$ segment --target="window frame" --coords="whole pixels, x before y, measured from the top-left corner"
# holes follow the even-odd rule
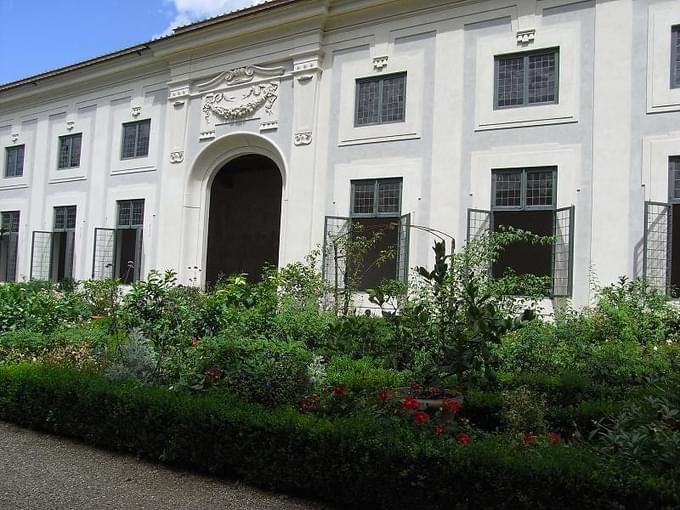
[[[560,76],[560,45],[547,48],[543,48],[535,50],[509,53],[499,54],[494,56],[493,104],[493,110],[500,110],[557,104],[559,104]],[[529,81],[529,68],[528,61],[531,56],[553,54],[555,57],[555,75],[554,100],[541,102],[528,103]],[[499,106],[499,61],[506,59],[518,58],[522,56],[523,62],[523,74],[522,103],[513,105]]]
[[[121,144],[120,157],[121,161],[148,157],[151,140],[151,118],[122,123],[121,134]],[[125,156],[125,129],[133,126],[135,127],[134,155]],[[142,154],[138,153],[139,149],[140,127],[145,124],[148,124],[149,128],[148,137],[148,142],[146,146],[146,152]]]
[[[146,205],[145,203],[145,199],[127,199],[125,200],[119,200],[116,202],[117,206],[116,215],[116,229],[139,229],[143,228],[144,222],[144,217]],[[120,223],[120,219],[121,205],[128,204],[130,205],[130,221],[126,224]],[[139,204],[140,202],[142,205],[142,210],[141,223],[137,224],[133,223],[133,212],[135,203]]]
[[[383,75],[360,78],[355,79],[354,125],[355,128],[402,123],[406,123],[407,91],[407,71],[404,71]],[[383,121],[383,104],[384,84],[385,80],[394,78],[403,76],[404,82],[404,105],[402,118],[398,120]],[[359,123],[358,115],[359,113],[359,94],[360,84],[370,82],[378,82],[378,122]]]
[[[680,186],[678,189],[678,194],[679,195],[675,196],[675,174],[678,173],[678,179],[680,182],[680,155],[670,155],[668,158],[668,198],[669,204],[680,204]]]
[[[680,88],[680,62],[678,62],[678,58],[680,58],[678,46],[680,43],[680,24],[671,26],[671,44],[670,75],[670,88],[675,89]]]
[[[24,177],[25,150],[25,144],[19,144],[21,145],[16,145],[5,147],[5,164],[4,177],[7,178]],[[17,165],[15,165],[14,172],[13,174],[10,174],[10,153],[15,150],[21,153],[21,166],[17,174]],[[19,160],[17,157],[17,163]]]
[[[397,218],[401,217],[402,204],[403,200],[403,178],[394,178],[389,178],[361,179],[351,180],[350,207],[350,218]],[[397,212],[379,212],[378,208],[380,189],[380,184],[390,184],[393,183],[399,183],[399,203]],[[374,186],[373,197],[373,212],[369,213],[358,213],[354,212],[355,194],[357,184],[366,184],[372,182]]]
[[[83,132],[59,136],[57,159],[57,170],[63,170],[72,169],[80,167],[82,152],[82,148]],[[62,161],[61,155],[64,144],[67,140],[71,141],[68,152],[68,163],[65,167],[61,165]],[[80,145],[77,162],[74,165],[73,158],[73,140],[78,139],[80,140]]]
[[[77,218],[77,205],[68,205],[66,206],[55,206],[54,208],[53,232],[67,232],[76,230]],[[64,227],[59,228],[57,225],[57,216],[63,212],[64,216]],[[72,209],[74,211],[73,218],[73,223],[70,227],[69,220],[69,213]]]
[[[21,210],[8,210],[6,211],[0,211],[0,229],[5,233],[13,233],[18,234],[20,226],[20,222]],[[9,229],[5,231],[5,226],[9,224]],[[9,218],[7,222],[5,218]],[[13,219],[17,220],[14,223]],[[16,227],[16,229],[12,228]]]
[[[492,169],[492,175],[491,198],[491,212],[498,211],[525,211],[548,210],[557,210],[557,202],[556,198],[557,186],[558,170],[556,166],[545,166],[543,167],[528,167],[510,168]],[[528,174],[546,172],[551,170],[552,176],[552,190],[551,205],[527,205],[528,178]],[[510,174],[513,173],[521,173],[520,188],[520,206],[502,206],[496,205],[496,176],[500,174]]]

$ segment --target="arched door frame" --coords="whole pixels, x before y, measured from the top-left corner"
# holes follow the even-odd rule
[[[282,187],[279,246],[279,266],[285,258],[285,253],[287,194],[287,177],[288,173],[284,156],[279,147],[270,140],[258,134],[246,132],[238,132],[223,136],[213,141],[198,154],[193,163],[185,185],[182,244],[187,243],[182,258],[182,272],[187,282],[191,278],[197,278],[201,286],[205,285],[207,262],[207,254],[211,187],[218,172],[227,164],[239,157],[247,155],[258,155],[266,157],[272,161],[281,173]],[[186,268],[197,266],[203,270],[196,275]]]

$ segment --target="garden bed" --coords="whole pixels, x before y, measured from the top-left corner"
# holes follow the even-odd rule
[[[238,400],[224,392],[197,396],[129,382],[115,384],[98,375],[66,368],[24,364],[0,366],[0,418],[24,426],[82,439],[89,443],[219,475],[234,475],[263,487],[312,495],[339,504],[375,509],[502,508],[562,509],[582,507],[592,509],[628,508],[657,510],[676,508],[680,502],[678,490],[670,481],[641,470],[622,469],[586,451],[565,446],[526,448],[499,438],[478,439],[468,446],[442,440],[414,429],[366,415],[329,419],[306,415],[287,407],[271,409]]]

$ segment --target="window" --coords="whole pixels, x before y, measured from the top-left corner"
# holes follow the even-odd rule
[[[58,168],[63,169],[74,168],[80,166],[80,161],[82,138],[82,133],[68,135],[59,137],[59,153]]]
[[[670,220],[669,237],[668,241],[670,249],[670,288],[671,296],[675,298],[680,297],[680,156],[676,156],[669,159],[670,186]]]
[[[541,236],[553,236],[555,225],[555,189],[556,169],[551,167],[539,168],[499,170],[492,173],[493,181],[492,222],[494,229],[501,227],[511,227],[532,232]],[[501,277],[509,274],[528,275],[551,278],[553,269],[553,246],[546,244],[536,244],[525,242],[517,242],[505,248],[492,268],[494,277]]]
[[[20,215],[20,211],[5,211],[0,214],[0,281],[16,281],[18,238]]]
[[[115,243],[116,247],[114,264],[116,277],[124,283],[131,283],[139,278],[141,261],[142,231],[144,216],[144,200],[126,200],[118,202],[118,211]]]
[[[530,105],[551,104],[558,102],[558,85],[559,51],[558,47],[552,49],[498,56],[495,57],[495,69],[494,108],[498,109]]]
[[[351,181],[351,238],[355,241],[362,239],[366,241],[366,249],[360,249],[362,262],[355,261],[359,266],[349,268],[357,277],[359,290],[364,290],[377,287],[382,280],[397,278],[398,265],[397,258],[400,242],[400,231],[401,199],[402,179],[379,179],[371,180]]]
[[[680,25],[672,26],[671,37],[671,88],[680,88]]]
[[[121,159],[127,159],[143,157],[147,156],[149,149],[150,119],[123,124],[122,148],[121,153]]]
[[[19,177],[23,175],[23,171],[25,147],[24,145],[18,145],[20,146],[7,147],[6,152],[5,177]]]
[[[374,78],[369,78],[357,80],[356,87],[355,126],[364,126],[405,121],[406,79],[406,72]]]

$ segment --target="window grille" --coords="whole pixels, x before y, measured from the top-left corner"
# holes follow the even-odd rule
[[[558,88],[559,48],[553,48],[546,50],[518,54],[495,56],[495,96],[494,107],[498,109],[521,106],[558,103]]]
[[[46,281],[50,280],[52,263],[53,239],[53,233],[45,231],[34,231],[32,237],[31,261],[30,274],[30,279],[41,280]]]
[[[680,25],[677,25],[672,27],[671,38],[671,88],[680,88]]]
[[[645,211],[644,247],[643,270],[646,280],[652,285],[663,292],[669,291],[670,255],[671,209],[670,204],[654,202],[645,202]]]
[[[76,226],[76,206],[63,206],[54,208],[54,230],[57,231],[73,230]]]
[[[122,140],[121,159],[126,159],[144,157],[148,155],[150,134],[150,119],[133,122],[123,124],[123,133]]]
[[[403,122],[405,119],[406,73],[397,74],[373,78],[357,79],[356,87],[355,125],[362,126],[396,122]]]
[[[139,199],[137,200],[127,200],[118,202],[118,215],[117,228],[129,228],[140,227],[143,225],[144,213],[144,199]]]
[[[67,135],[59,137],[59,153],[58,168],[61,169],[74,168],[80,166],[80,162],[82,139],[82,133],[77,133],[79,134]]]
[[[6,149],[6,154],[5,177],[19,177],[23,175],[25,147],[23,144],[18,146],[8,147]]]
[[[552,167],[538,168],[499,170],[493,170],[493,209],[514,209],[521,210],[529,208],[534,209],[554,209],[555,202],[554,189],[556,177],[556,170],[553,166]]]
[[[372,180],[352,181],[352,198],[351,217],[395,217],[400,216],[401,206],[401,195],[402,179],[374,179]]]
[[[553,296],[560,297],[567,297],[572,294],[573,280],[573,255],[574,243],[573,239],[574,231],[575,206],[558,209],[555,212],[554,224],[553,267]]]

